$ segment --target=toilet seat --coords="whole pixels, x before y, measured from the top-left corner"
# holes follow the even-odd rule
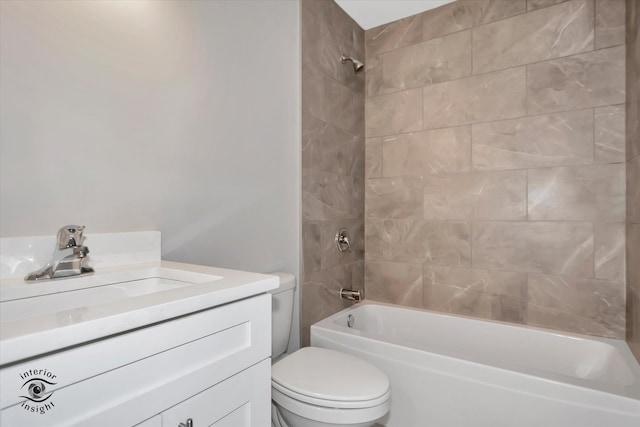
[[[272,380],[272,393],[276,391],[286,396],[299,402],[312,405],[326,408],[345,409],[364,409],[380,405],[386,402],[390,396],[390,390],[375,399],[359,401],[352,401],[321,399],[298,393],[284,387]]]
[[[282,410],[288,411],[298,417],[304,418],[329,425],[338,425],[343,426],[352,424],[356,425],[362,423],[374,421],[384,416],[390,410],[390,400],[387,395],[386,399],[380,404],[372,407],[360,408],[335,408],[315,405],[299,401],[279,391],[275,388],[272,388],[272,400]]]
[[[272,366],[272,388],[296,401],[327,408],[352,409],[361,409],[374,407],[382,404],[388,400],[390,395],[390,387],[388,379],[385,374],[369,363],[350,355],[322,348],[312,347],[305,347],[279,361]]]

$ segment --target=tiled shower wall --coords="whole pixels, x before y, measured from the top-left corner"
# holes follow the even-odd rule
[[[640,29],[640,3],[636,0],[627,0],[627,84],[628,88],[626,108],[627,118],[626,132],[627,148],[627,289],[627,339],[631,349],[636,357],[640,362]]]
[[[351,55],[362,61],[364,57],[364,31],[331,0],[302,0],[301,5],[302,47],[302,227],[303,269],[301,339],[302,345],[308,345],[310,325],[342,309],[350,304],[339,299],[338,292],[342,287],[363,289],[364,283],[364,73],[355,74],[351,65],[340,63],[341,54]],[[347,228],[352,242],[351,252],[337,252],[334,239],[339,228]]]
[[[454,3],[365,32],[366,58],[366,180],[365,184],[366,260],[365,279],[367,298],[410,306],[622,339],[625,329],[625,0],[460,0]],[[637,236],[637,227],[629,226],[630,237]]]

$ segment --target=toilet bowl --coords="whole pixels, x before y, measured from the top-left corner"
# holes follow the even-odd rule
[[[319,348],[305,347],[279,361],[272,366],[272,400],[275,407],[273,414],[278,418],[272,423],[277,426],[292,427],[349,426],[360,427],[371,426],[388,412],[390,404],[390,386],[386,375],[369,363],[355,357],[335,351]]]
[[[289,355],[285,355],[292,322],[295,277],[286,273],[271,273],[280,277],[280,287],[272,292],[273,301],[272,308],[272,413],[272,426],[277,427],[328,427],[333,426],[370,427],[388,412],[390,405],[390,384],[385,374],[370,363],[350,355],[327,349],[312,347],[305,347]]]

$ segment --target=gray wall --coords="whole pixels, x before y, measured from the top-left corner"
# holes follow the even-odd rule
[[[52,235],[66,223],[85,223],[88,237],[91,233],[143,230],[162,231],[162,259],[261,272],[280,270],[299,275],[300,203],[300,109],[299,3],[286,1],[147,1],[143,2],[53,1],[23,2],[1,1],[0,11],[0,235]],[[292,340],[293,348],[299,344],[297,331]]]
[[[626,125],[627,159],[627,259],[627,340],[636,358],[640,361],[640,215],[640,28],[640,4],[635,0],[627,0],[627,55],[626,59],[627,71],[626,77],[628,90],[626,104],[627,118]]]
[[[367,79],[366,88],[366,262],[365,285],[367,298],[429,309],[622,339],[625,329],[624,223],[625,219],[625,152],[624,148],[625,94],[624,0],[537,1],[533,0],[461,0],[366,32]]]
[[[299,3],[284,1],[151,1],[139,2],[57,1],[19,2],[3,1],[0,7],[1,68],[0,73],[0,227],[2,236],[54,234],[60,225],[79,222],[87,226],[86,233],[157,229],[163,233],[163,258],[172,260],[256,271],[283,270],[298,274],[300,209],[299,112]]]
[[[363,206],[364,194],[364,73],[354,74],[351,64],[340,64],[341,54],[353,55],[361,61],[364,56],[364,31],[341,9],[332,0],[306,0],[301,2],[302,50],[302,234],[303,249],[302,342],[308,344],[310,325],[340,310],[349,304],[339,299],[338,292],[341,287],[359,289],[363,287],[364,264],[363,260],[364,242]],[[342,253],[337,251],[334,241],[335,232],[342,227],[348,228],[353,243],[352,252]]]

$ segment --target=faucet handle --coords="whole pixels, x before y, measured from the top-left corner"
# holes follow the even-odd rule
[[[82,225],[68,225],[59,229],[57,236],[57,242],[58,250],[74,247],[82,245],[83,239],[83,231],[86,227]]]

